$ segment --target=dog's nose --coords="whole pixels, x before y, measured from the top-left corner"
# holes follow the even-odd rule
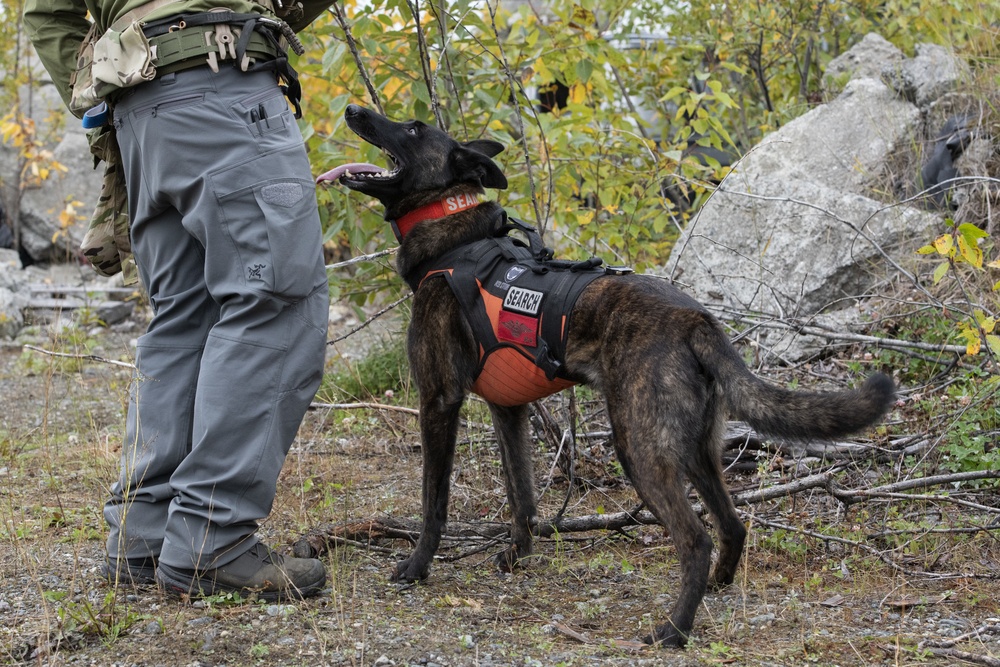
[[[361,113],[362,109],[361,107],[354,104],[349,104],[345,110],[345,117],[350,117],[358,115]]]

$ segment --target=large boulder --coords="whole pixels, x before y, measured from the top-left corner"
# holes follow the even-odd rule
[[[834,97],[842,91],[848,82],[854,79],[869,78],[879,79],[885,69],[892,69],[902,64],[905,59],[903,52],[875,32],[864,35],[860,42],[844,53],[830,61],[824,71],[822,79],[823,89],[828,97]]]
[[[763,140],[740,161],[686,228],[668,260],[668,274],[704,303],[723,312],[754,313],[766,320],[811,320],[821,313],[834,313],[839,327],[848,327],[858,316],[857,302],[896,265],[910,263],[915,248],[933,238],[942,226],[941,216],[891,201],[893,156],[913,142],[922,132],[922,111],[913,101],[925,95],[901,95],[883,82],[885,70],[908,71],[907,62],[898,62],[896,53],[872,37],[858,45],[864,54],[843,59],[858,66],[838,97],[806,113]],[[796,359],[814,351],[793,336],[764,335],[759,342],[783,359]],[[919,90],[943,92],[949,87],[921,79]],[[872,53],[882,50],[884,62],[874,62]],[[950,69],[941,75],[952,81]]]

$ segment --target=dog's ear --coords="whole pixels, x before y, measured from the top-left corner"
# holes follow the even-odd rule
[[[504,174],[491,158],[503,150],[503,145],[497,142],[489,140],[475,140],[462,145],[460,149],[452,154],[457,174],[468,174],[478,178],[480,185],[485,188],[505,189],[508,183]]]
[[[504,150],[503,144],[492,140],[483,139],[470,141],[463,144],[466,147],[486,155],[491,158],[497,155]]]

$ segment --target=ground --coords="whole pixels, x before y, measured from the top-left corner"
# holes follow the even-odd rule
[[[724,591],[708,594],[697,616],[694,636],[686,650],[654,649],[635,643],[664,616],[676,593],[677,571],[672,541],[653,525],[567,534],[539,541],[537,558],[512,574],[498,574],[490,559],[500,547],[467,537],[450,541],[425,584],[401,587],[388,581],[393,563],[408,552],[405,540],[344,540],[323,555],[330,574],[329,588],[317,598],[296,604],[275,605],[221,598],[190,603],[167,598],[156,589],[112,588],[97,576],[104,553],[103,501],[116,470],[129,370],[99,361],[57,358],[22,348],[24,344],[127,361],[147,315],[141,305],[132,319],[108,329],[96,325],[40,326],[0,351],[0,663],[42,665],[496,665],[952,665],[957,658],[935,656],[923,642],[947,639],[999,621],[1000,587],[988,575],[998,570],[996,531],[938,535],[929,530],[889,544],[856,538],[887,527],[890,518],[933,515],[938,522],[955,508],[887,502],[843,507],[822,490],[740,507],[751,533],[737,581]],[[404,411],[320,408],[309,412],[283,470],[274,510],[261,529],[262,538],[286,552],[304,534],[355,522],[418,517],[420,451],[415,419]],[[577,484],[572,485],[553,463],[554,451],[539,443],[537,475],[543,516],[553,517],[567,500],[567,516],[588,516],[634,509],[637,500],[597,437],[578,450]],[[471,405],[461,436],[451,511],[452,520],[489,527],[505,520],[500,468],[482,406]],[[727,476],[735,493],[787,482],[798,468],[773,461]],[[984,632],[957,645],[983,661],[1000,660],[1000,634]],[[843,482],[878,478],[880,470],[862,463]],[[384,402],[412,406],[412,398],[401,391]],[[821,540],[806,534],[832,530],[844,540]],[[951,526],[972,518],[949,515]]]

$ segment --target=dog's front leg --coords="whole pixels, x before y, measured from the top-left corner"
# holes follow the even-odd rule
[[[439,545],[441,536],[446,523],[451,479],[461,404],[446,402],[441,396],[427,401],[421,401],[420,415],[419,419],[422,437],[423,476],[422,497],[423,522],[422,530],[415,549],[408,558],[397,563],[393,581],[410,582],[424,579],[428,576],[432,559]]]
[[[510,571],[517,565],[519,560],[531,554],[533,543],[533,532],[537,522],[537,511],[535,498],[531,449],[528,433],[528,406],[503,407],[490,404],[491,411],[502,460],[507,495],[512,518],[510,546],[496,556],[495,563],[502,571]]]

